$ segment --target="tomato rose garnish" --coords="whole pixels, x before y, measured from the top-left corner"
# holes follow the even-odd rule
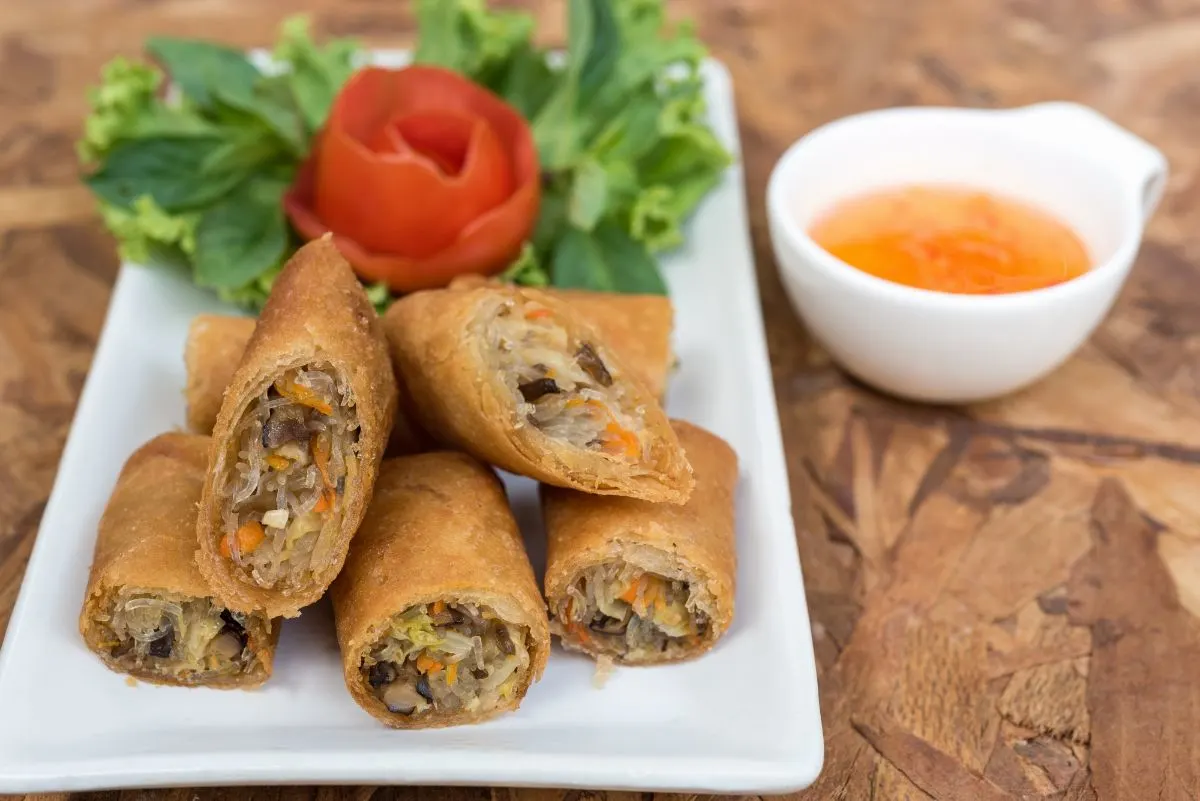
[[[500,98],[456,73],[436,67],[412,66],[398,70],[368,67],[353,74],[333,103],[326,125],[283,202],[293,226],[308,240],[331,231],[341,252],[365,280],[386,282],[393,291],[404,292],[443,286],[460,273],[497,273],[514,260],[537,220],[540,192],[537,153],[529,127],[519,113]]]

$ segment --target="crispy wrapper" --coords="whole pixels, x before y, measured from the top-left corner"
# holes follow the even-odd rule
[[[671,339],[673,327],[673,307],[668,297],[659,295],[614,293],[583,290],[544,288],[544,292],[567,302],[593,327],[611,350],[623,359],[626,367],[656,398],[663,399],[674,360]],[[496,281],[476,274],[454,279],[449,286],[453,289],[467,289],[498,285]]]
[[[660,404],[626,366],[624,361],[568,302],[538,290],[502,285],[490,285],[467,289],[437,290],[414,293],[394,303],[383,320],[394,363],[421,426],[432,436],[498,467],[551,484],[598,494],[634,497],[657,502],[684,503],[694,485],[687,460]],[[516,402],[499,369],[489,361],[485,330],[490,316],[502,302],[540,303],[571,338],[592,343],[615,383],[620,382],[636,405],[645,409],[644,422],[651,444],[649,457],[636,464],[608,457],[598,452],[556,441],[518,417]]]
[[[279,626],[263,615],[248,616],[246,628],[254,657],[242,674],[205,679],[176,679],[145,670],[125,671],[111,655],[100,620],[105,618],[121,591],[143,591],[176,602],[213,597],[210,588],[195,564],[195,515],[206,470],[209,438],[172,432],[157,437],[136,450],[124,466],[100,522],[91,570],[79,624],[85,643],[109,668],[155,684],[241,688],[260,685],[270,677]]]
[[[340,570],[368,503],[397,408],[397,389],[379,319],[347,262],[327,235],[304,246],[290,259],[276,281],[240,363],[229,384],[213,432],[208,473],[197,523],[198,565],[218,597],[236,611],[263,611],[270,616],[297,617],[301,608],[319,599]],[[347,472],[343,494],[337,499],[320,535],[326,546],[314,553],[308,585],[292,592],[259,587],[236,575],[234,562],[221,556],[217,546],[225,533],[222,515],[228,481],[238,457],[236,426],[250,407],[285,371],[314,362],[326,362],[350,386],[359,425],[357,468]]]
[[[226,390],[254,332],[256,319],[224,315],[199,315],[191,322],[185,347],[187,423],[190,429],[199,434],[211,434]],[[420,452],[431,448],[432,440],[412,422],[411,415],[405,408],[405,395],[401,392],[386,454],[396,456]]]
[[[184,357],[187,376],[185,391],[188,427],[197,434],[211,434],[227,388],[240,362],[256,325],[255,318],[203,314],[194,318],[189,328]]]
[[[395,728],[427,728],[479,722],[517,707],[531,684],[542,676],[550,646],[546,610],[501,482],[491,469],[462,453],[434,452],[383,461],[374,498],[344,568],[331,590],[346,685],[356,702],[377,719]],[[390,712],[364,682],[360,668],[363,658],[386,631],[392,617],[413,606],[438,601],[487,605],[508,623],[527,627],[531,669],[509,703],[487,713],[433,711],[414,718]]]
[[[649,503],[631,499],[596,496],[543,485],[541,492],[547,540],[547,565],[545,575],[545,594],[552,616],[558,614],[569,598],[568,589],[589,567],[620,559],[645,571],[683,580],[706,589],[709,629],[692,643],[670,655],[634,660],[604,651],[564,630],[564,621],[558,620],[555,627],[567,648],[598,656],[605,654],[627,664],[668,662],[694,658],[709,650],[728,628],[733,617],[736,568],[734,502],[738,468],[736,454],[724,440],[699,427],[682,421],[672,421],[692,465],[697,484],[689,502],[681,506]]]

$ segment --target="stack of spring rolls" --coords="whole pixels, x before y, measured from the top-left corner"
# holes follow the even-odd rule
[[[476,277],[406,296],[379,319],[333,241],[326,237],[302,247],[283,269],[258,320],[203,315],[193,322],[186,347],[188,423],[194,433],[161,434],[128,457],[101,521],[79,627],[86,643],[110,668],[158,683],[226,688],[255,686],[269,679],[281,618],[294,617],[329,591],[347,690],[364,710],[393,728],[421,728],[479,722],[516,708],[545,669],[552,632],[567,647],[607,663],[642,665],[690,659],[712,648],[733,617],[735,453],[722,439],[694,425],[668,419],[660,406],[671,364],[671,305],[665,297],[519,288]],[[540,592],[496,467],[539,480],[547,540],[547,568]]]

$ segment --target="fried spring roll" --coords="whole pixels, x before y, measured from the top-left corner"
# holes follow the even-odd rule
[[[653,396],[661,400],[665,395],[667,382],[674,360],[671,339],[673,324],[673,309],[670,299],[665,296],[644,294],[639,295],[582,290],[544,288],[544,292],[567,302],[591,325],[607,346],[623,360],[628,371],[644,385]],[[453,289],[467,289],[498,284],[495,280],[476,275],[458,277],[449,285]]]
[[[214,597],[195,564],[195,513],[206,471],[208,447],[207,437],[173,433],[160,435],[137,450],[125,464],[99,524],[93,562],[79,624],[85,643],[110,668],[153,683],[224,688],[248,687],[261,684],[270,676],[278,626],[263,615],[233,613]]]
[[[338,572],[366,508],[396,410],[397,390],[379,320],[356,277],[329,238],[305,244],[289,261],[275,283],[251,339],[225,393],[212,438],[210,464],[197,523],[199,567],[218,597],[236,611],[263,611],[270,616],[297,616],[301,608],[319,599]]]
[[[694,470],[697,484],[690,501],[681,507],[622,498],[602,497],[543,485],[542,498],[548,545],[545,591],[552,618],[551,628],[567,648],[629,664],[664,663],[692,658],[706,652],[727,629],[734,613],[735,561],[734,494],[737,478],[737,456],[721,438],[688,423],[673,421]]]
[[[684,503],[694,484],[687,461],[660,405],[597,334],[566,302],[541,292],[509,286],[488,286],[470,289],[417,292],[396,302],[383,318],[394,362],[421,426],[433,436],[496,466],[552,484],[600,494],[621,495],[659,502]]]
[[[374,498],[344,568],[331,589],[346,684],[355,701],[374,717],[395,728],[437,727],[482,721],[518,706],[530,685],[542,675],[550,645],[545,607],[499,478],[488,468],[463,453],[435,452],[383,461]]]

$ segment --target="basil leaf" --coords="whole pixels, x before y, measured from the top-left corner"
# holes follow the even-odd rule
[[[527,119],[532,119],[543,107],[554,92],[559,80],[558,74],[550,68],[545,53],[526,43],[514,52],[506,73],[497,87],[498,93],[512,105]]]
[[[558,86],[532,121],[532,131],[543,170],[555,171],[569,168],[576,162],[581,148],[583,125],[578,111],[582,95],[582,77],[588,68],[594,72],[604,65],[589,66],[596,60],[591,56],[597,20],[592,3],[604,4],[608,0],[571,0],[568,9],[568,39],[567,62]]]
[[[214,105],[218,89],[224,88],[228,92],[251,92],[260,74],[241,52],[208,42],[159,36],[150,38],[146,45],[147,51],[161,63],[173,82],[179,86],[184,95],[203,108],[210,108]]]
[[[594,234],[609,271],[616,292],[667,295],[668,289],[659,271],[657,261],[642,244],[632,239],[622,227],[611,221],[607,221],[596,228]]]
[[[573,227],[567,228],[558,242],[553,255],[552,279],[554,286],[624,293],[667,294],[667,288],[658,270],[657,262],[642,245],[634,240],[618,225],[610,220],[598,225],[592,235]]]
[[[588,149],[591,154],[605,162],[620,161],[635,161],[646,153],[658,141],[662,108],[653,86],[648,85],[630,96],[617,114],[602,121],[603,126],[589,144]]]
[[[573,226],[586,231],[591,231],[596,225],[605,210],[607,199],[607,176],[603,167],[593,160],[586,160],[574,171],[574,178],[568,208],[568,219]]]
[[[567,213],[568,201],[562,188],[555,186],[548,186],[543,189],[538,217],[531,238],[535,250],[539,253],[547,253],[551,251],[563,228],[567,222]]]
[[[308,148],[307,130],[293,99],[287,76],[276,76],[260,80],[248,90],[243,86],[218,87],[214,95],[217,99],[231,108],[260,123],[278,139],[295,158],[300,159],[306,155]]]
[[[585,106],[605,84],[614,71],[621,53],[620,33],[614,13],[612,0],[573,0],[568,8],[571,16],[587,14],[589,18],[586,28],[587,41],[579,71],[579,103]],[[571,47],[577,47],[580,43],[573,41]]]
[[[615,291],[615,285],[595,239],[577,228],[567,227],[556,244],[552,257],[551,277],[554,286],[566,288],[580,288],[601,291]]]
[[[148,194],[162,210],[171,213],[196,208],[212,202],[231,190],[244,176],[225,167],[205,169],[205,165],[224,144],[221,139],[212,137],[160,137],[121,142],[110,151],[100,169],[84,180],[98,197],[117,207],[130,208],[138,197]]]
[[[354,57],[359,48],[353,39],[335,39],[322,46],[316,45],[311,36],[307,17],[299,15],[288,18],[282,25],[280,40],[273,53],[274,59],[290,68],[280,78],[289,88],[309,134],[313,134],[323,126],[336,95],[354,70]]]
[[[267,180],[250,180],[242,184],[202,216],[196,230],[195,277],[197,285],[220,288],[239,287],[257,278],[282,260],[288,247],[288,231],[282,206],[282,196],[286,188],[286,183]]]

